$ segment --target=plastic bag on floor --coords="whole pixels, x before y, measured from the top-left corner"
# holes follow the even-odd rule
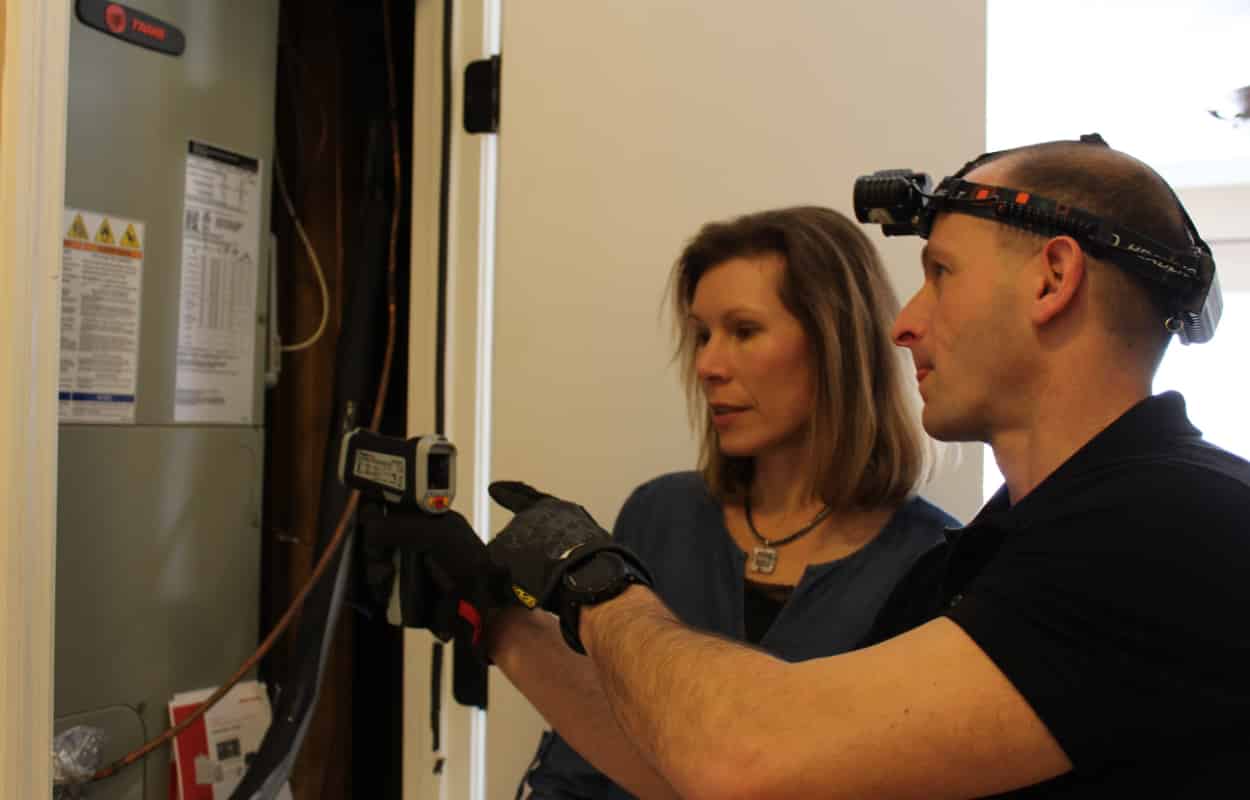
[[[69,728],[56,735],[52,742],[54,800],[77,800],[88,797],[86,782],[100,766],[101,754],[105,735],[102,729],[90,726],[82,725]]]

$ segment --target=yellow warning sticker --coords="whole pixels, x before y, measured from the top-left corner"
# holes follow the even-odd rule
[[[120,246],[127,248],[137,249],[141,249],[142,245],[136,231],[134,224],[130,222],[127,226],[120,242]]]
[[[86,241],[89,240],[89,234],[81,213],[77,213],[74,218],[67,232],[66,238]]]
[[[111,245],[115,243],[114,236],[108,218],[104,217],[97,231],[95,237],[95,242],[100,244]]]
[[[145,254],[140,242],[146,241],[147,225],[141,220],[66,206],[62,218],[64,236],[60,263],[61,297],[60,309],[61,351],[58,391],[58,419],[65,424],[135,424],[135,417],[142,288]],[[114,240],[120,231],[126,231],[121,247]],[[109,336],[93,335],[95,331],[109,331]]]

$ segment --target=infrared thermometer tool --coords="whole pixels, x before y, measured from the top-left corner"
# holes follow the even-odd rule
[[[339,478],[347,488],[359,489],[364,496],[403,506],[414,506],[427,513],[440,514],[450,509],[455,493],[455,471],[456,449],[444,436],[432,434],[406,439],[381,435],[359,428],[346,434],[342,440],[339,463]]]

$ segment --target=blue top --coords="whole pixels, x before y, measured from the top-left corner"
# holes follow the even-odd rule
[[[744,578],[747,557],[725,528],[722,506],[712,497],[698,472],[682,472],[661,476],[638,487],[622,507],[613,535],[637,554],[653,573],[655,591],[684,624],[739,640],[744,640]],[[944,541],[944,529],[959,523],[926,500],[915,498],[902,505],[876,537],[853,554],[831,562],[810,565],[758,646],[778,657],[795,662],[853,650],[866,636],[890,592],[920,556]],[[625,798],[632,797],[588,764],[556,734],[544,734],[528,778],[533,798]]]

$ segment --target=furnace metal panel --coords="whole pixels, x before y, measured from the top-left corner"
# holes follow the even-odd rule
[[[167,704],[174,693],[216,685],[227,678],[258,643],[263,455],[264,363],[268,282],[265,278],[278,34],[278,0],[153,0],[132,5],[180,28],[187,35],[186,53],[176,58],[131,45],[74,21],[70,41],[66,206],[142,220],[146,226],[135,425],[61,425],[59,455],[55,681],[56,730],[91,719],[115,736],[107,755],[115,757],[168,726]],[[257,276],[252,425],[179,425],[174,423],[175,357],[178,339],[183,200],[188,143],[194,139],[262,160],[261,227]],[[93,800],[167,800],[168,749],[91,790]]]
[[[65,205],[142,219],[147,225],[136,423],[161,424],[173,422],[174,373],[178,328],[183,196],[188,142],[193,139],[264,160],[264,186],[260,207],[268,209],[274,138],[278,5],[276,0],[151,0],[138,7],[183,29],[188,39],[185,54],[176,58],[131,45],[74,21],[71,32]],[[257,318],[255,350],[260,376],[265,325]],[[263,383],[255,381],[253,420],[262,419]],[[257,288],[257,312],[265,310],[265,280]],[[260,253],[268,253],[267,237],[262,237]]]

